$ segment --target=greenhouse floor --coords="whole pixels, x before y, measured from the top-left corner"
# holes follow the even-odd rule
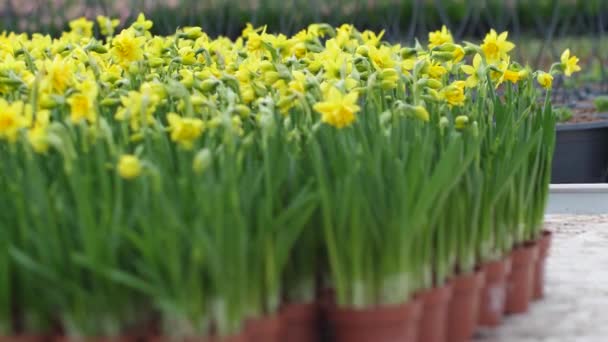
[[[534,303],[527,314],[507,317],[503,325],[497,329],[479,332],[475,342],[534,342],[538,341],[557,342],[601,342],[608,341],[608,215],[547,215],[546,220],[546,227],[554,232],[554,237],[547,268],[546,298]]]

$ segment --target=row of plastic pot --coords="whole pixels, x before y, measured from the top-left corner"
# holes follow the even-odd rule
[[[335,303],[333,290],[329,288],[319,291],[316,302],[304,304],[292,303],[285,304],[278,315],[249,321],[241,334],[223,338],[203,337],[177,339],[159,336],[153,332],[113,338],[87,338],[80,340],[75,338],[26,335],[0,338],[1,342],[71,342],[75,341],[92,342],[117,341],[132,342],[138,341],[161,342],[316,342],[325,341],[348,342],[462,342],[470,340],[478,327],[495,327],[500,325],[505,314],[519,314],[527,312],[532,301],[543,298],[545,283],[545,266],[552,238],[551,232],[544,231],[541,238],[517,247],[505,258],[481,265],[471,274],[455,276],[445,284],[419,293],[404,305],[361,310],[340,308]]]

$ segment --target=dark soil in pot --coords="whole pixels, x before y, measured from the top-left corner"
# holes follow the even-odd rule
[[[511,256],[512,266],[507,285],[507,298],[505,312],[509,314],[526,313],[529,307],[529,303],[533,293],[534,281],[534,268],[538,255],[538,244],[534,243],[530,243],[516,248],[512,251]]]
[[[338,342],[417,342],[417,330],[419,322],[421,306],[416,298],[402,305],[377,307],[359,310],[355,309],[332,307],[327,314],[334,333],[334,337],[333,341]]]
[[[281,342],[316,342],[320,341],[319,311],[319,305],[316,303],[293,303],[285,305],[281,313]]]
[[[539,254],[536,262],[534,266],[534,288],[533,292],[532,299],[536,300],[540,299],[544,297],[545,279],[545,272],[546,262],[551,244],[552,237],[552,233],[550,231],[544,230],[538,242],[539,250]]]
[[[479,325],[492,327],[500,325],[505,311],[507,284],[507,279],[511,269],[511,260],[508,256],[507,258],[486,263],[481,268],[485,276],[485,283],[480,293]]]
[[[418,294],[422,307],[418,330],[417,342],[443,342],[446,340],[447,328],[448,305],[452,295],[452,288],[450,283],[440,287],[436,287],[422,292]]]
[[[452,296],[449,304],[447,326],[447,342],[465,342],[471,339],[476,329],[478,320],[480,292],[484,283],[484,274],[479,270],[476,272],[464,275],[459,275],[453,278],[450,282],[452,286]]]

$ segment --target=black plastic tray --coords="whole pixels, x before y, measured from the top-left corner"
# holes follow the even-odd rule
[[[597,116],[606,120],[580,123],[570,123],[558,124],[556,130],[556,145],[552,168],[552,183],[598,183],[605,182],[608,168],[608,114],[598,114]]]

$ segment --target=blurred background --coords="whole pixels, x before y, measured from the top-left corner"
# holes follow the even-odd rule
[[[93,19],[100,14],[120,18],[122,24],[130,22],[141,12],[154,22],[153,32],[159,34],[172,34],[178,26],[199,25],[210,35],[238,36],[247,22],[257,25],[268,25],[269,32],[293,33],[314,22],[323,22],[335,25],[353,22],[359,29],[386,30],[386,39],[411,44],[416,36],[425,41],[429,32],[445,25],[451,29],[456,39],[481,39],[491,27],[500,32],[507,29],[510,33],[509,38],[517,44],[516,59],[537,68],[548,68],[552,62],[558,60],[562,51],[568,46],[580,59],[584,69],[580,76],[565,83],[561,80],[557,84],[556,96],[561,96],[564,102],[583,102],[595,95],[608,92],[608,0],[234,0],[0,0],[0,31],[39,32],[57,35],[66,28],[69,20],[83,16]]]

